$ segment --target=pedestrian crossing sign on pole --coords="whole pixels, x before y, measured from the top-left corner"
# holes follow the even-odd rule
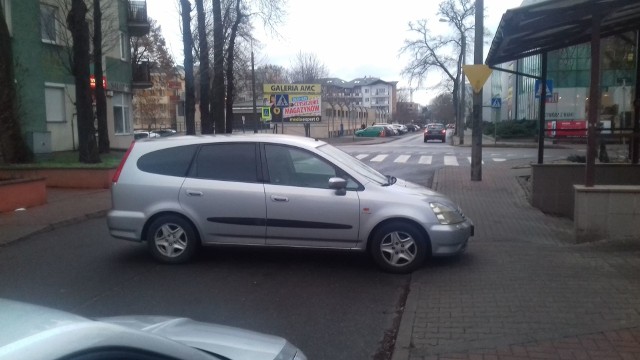
[[[501,98],[497,97],[493,97],[491,101],[491,107],[494,108],[501,108]]]
[[[261,116],[261,120],[264,121],[270,121],[272,120],[271,109],[270,107],[262,107]]]
[[[278,107],[288,107],[289,105],[289,94],[280,94],[276,95],[276,104],[274,104]]]

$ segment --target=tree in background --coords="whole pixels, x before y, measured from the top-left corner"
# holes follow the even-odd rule
[[[72,73],[75,78],[76,111],[77,115],[79,161],[83,163],[96,163],[101,162],[99,155],[95,134],[94,119],[90,89],[90,37],[89,28],[86,17],[88,9],[83,0],[72,0],[70,10],[67,17],[67,25],[72,37],[73,42]]]
[[[440,3],[437,15],[441,20],[453,26],[457,30],[444,36],[434,35],[430,32],[428,21],[424,19],[409,23],[409,31],[414,34],[414,38],[405,40],[405,44],[400,51],[401,54],[408,54],[412,61],[403,69],[403,74],[420,87],[430,70],[435,70],[443,74],[443,80],[435,87],[450,91],[452,95],[452,104],[455,118],[458,118],[460,87],[462,72],[463,50],[463,41],[474,31],[475,1],[469,0],[445,0]],[[467,43],[473,44],[471,37]]]
[[[209,134],[213,133],[213,120],[210,109],[210,101],[211,101],[209,92],[210,88],[209,63],[209,49],[208,45],[206,15],[203,0],[195,0],[197,16],[198,45],[198,55],[200,64],[199,69],[200,81],[199,106],[201,118],[201,134]]]
[[[289,70],[289,77],[292,82],[297,83],[313,83],[317,80],[323,78],[328,77],[328,72],[327,68],[319,59],[316,54],[299,51],[296,56]]]
[[[214,120],[216,133],[223,133],[225,125],[224,102],[225,98],[224,89],[224,27],[222,17],[222,7],[221,0],[212,0],[213,26],[213,74],[212,89],[211,93],[212,97],[211,101],[212,113]]]
[[[94,71],[95,87],[94,92],[96,104],[96,112],[98,132],[98,149],[99,153],[110,153],[110,145],[107,120],[107,103],[104,85],[102,80],[103,76],[102,49],[102,13],[100,0],[93,0],[93,20],[94,24],[93,41],[93,49]]]
[[[0,88],[0,124],[0,156],[5,163],[24,163],[33,161],[33,155],[26,143],[22,135],[19,118],[19,105],[15,80],[11,40],[8,28],[5,19],[3,7],[0,4],[0,49],[4,49],[0,52],[0,84],[4,84]]]
[[[453,119],[455,119],[455,114],[453,104],[453,95],[448,92],[446,93],[442,93],[434,98],[429,106],[428,110],[430,114],[432,120],[436,122],[446,124],[453,123]]]
[[[187,0],[180,0],[183,32],[184,65],[185,75],[185,117],[186,133],[189,135],[195,135],[195,98],[194,75],[193,46],[193,39],[191,31],[191,25],[190,21],[191,17],[191,3]]]

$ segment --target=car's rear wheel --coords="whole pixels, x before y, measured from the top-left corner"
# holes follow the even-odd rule
[[[400,222],[392,222],[384,225],[376,231],[372,238],[372,242],[369,249],[373,259],[377,265],[386,271],[396,273],[407,273],[412,271],[422,265],[428,252],[427,249],[427,242],[419,231],[413,225]]]
[[[194,255],[199,244],[195,230],[192,224],[182,217],[175,215],[163,215],[154,220],[149,227],[146,238],[149,249],[154,258],[162,262],[175,264],[189,261]]]

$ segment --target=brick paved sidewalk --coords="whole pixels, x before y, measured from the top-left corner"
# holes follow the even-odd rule
[[[393,356],[393,360],[416,359],[640,359],[640,241],[572,245],[572,222],[565,219],[547,216],[529,205],[516,177],[528,174],[529,169],[516,167],[512,162],[496,166],[483,166],[483,181],[470,182],[470,169],[466,167],[444,167],[438,171],[434,184],[435,189],[451,197],[476,224],[476,233],[466,253],[457,258],[438,260],[412,275],[411,288],[401,323]]]

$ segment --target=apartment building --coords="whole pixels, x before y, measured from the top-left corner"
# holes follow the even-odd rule
[[[36,154],[45,154],[54,151],[76,150],[78,143],[74,80],[70,70],[69,61],[72,43],[70,34],[66,27],[66,19],[70,6],[71,0],[44,0],[40,1],[0,0],[11,36],[22,129],[29,145]],[[131,65],[129,37],[146,35],[150,27],[147,17],[147,5],[145,0],[116,0],[102,2],[103,22],[103,82],[106,86],[108,111],[107,115],[111,148],[124,149],[128,147],[133,138],[132,112],[131,107],[132,89],[151,87],[148,64]]]

